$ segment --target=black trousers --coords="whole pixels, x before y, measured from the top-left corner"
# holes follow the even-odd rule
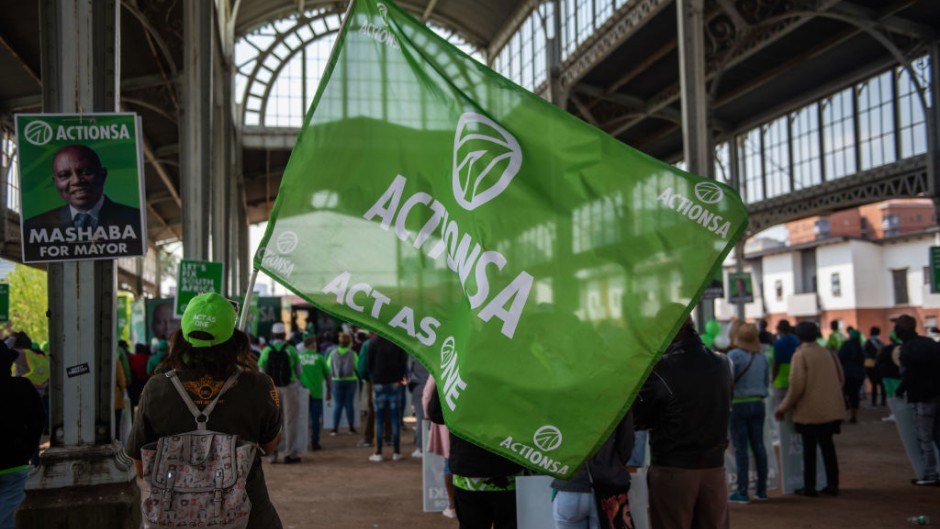
[[[455,492],[455,507],[460,529],[517,529],[515,491],[499,491],[473,492],[457,488]]]
[[[816,490],[816,455],[818,446],[821,452],[827,480],[827,486],[839,489],[839,476],[838,463],[832,435],[838,432],[839,422],[822,424],[802,424],[796,425],[797,431],[801,434],[803,447],[804,487],[808,490]]]

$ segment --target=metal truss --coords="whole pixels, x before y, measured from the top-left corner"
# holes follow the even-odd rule
[[[892,198],[920,198],[932,196],[933,190],[928,177],[928,154],[903,159],[894,163],[762,201],[749,204],[748,209],[750,215],[749,236],[775,225],[816,215],[824,215],[835,211],[859,206]]]

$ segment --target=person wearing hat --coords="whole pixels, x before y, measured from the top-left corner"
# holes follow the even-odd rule
[[[0,342],[0,402],[8,403],[4,409],[4,435],[0,436],[0,528],[14,528],[14,513],[25,498],[25,485],[29,469],[30,458],[38,449],[43,426],[43,410],[39,393],[32,383],[25,378],[12,376],[11,369],[19,353]]]
[[[251,360],[248,335],[235,328],[235,311],[229,301],[215,292],[196,296],[187,306],[179,329],[172,336],[169,352],[163,364],[165,369],[173,369],[195,405],[202,409],[212,401],[232,374],[241,371],[237,381],[220,399],[208,419],[207,430],[237,435],[244,440],[258,444],[264,452],[273,451],[280,440],[282,420],[278,395],[270,378],[259,371],[256,363]],[[167,376],[154,376],[149,379],[142,393],[138,409],[125,451],[134,460],[138,478],[143,478],[142,447],[165,436],[193,431],[193,417]],[[258,451],[247,478],[246,491],[252,505],[247,528],[282,528],[279,517],[269,497]]]
[[[767,500],[767,487],[768,465],[763,436],[765,414],[765,400],[768,395],[770,365],[767,358],[761,353],[760,332],[756,325],[749,323],[744,323],[738,328],[735,340],[736,347],[727,353],[733,368],[733,392],[730,425],[732,443],[734,448],[737,480],[737,490],[728,498],[731,503],[749,503],[750,499],[748,494],[749,478],[749,466],[748,445],[754,454],[757,468],[757,480],[755,494],[755,500]]]
[[[277,463],[279,450],[285,452],[284,462],[289,465],[301,462],[299,453],[304,451],[304,435],[299,431],[301,402],[300,397],[302,374],[302,366],[300,357],[296,349],[286,341],[286,330],[283,322],[275,322],[271,328],[269,345],[262,350],[257,362],[260,369],[272,379],[281,402],[284,426],[282,445],[270,453],[268,459],[269,463]]]

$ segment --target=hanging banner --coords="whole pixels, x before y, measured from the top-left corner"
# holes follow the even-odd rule
[[[728,274],[728,301],[733,304],[741,304],[753,302],[754,298],[753,292],[752,275],[748,272],[732,272]]]
[[[392,3],[356,0],[341,32],[286,169],[266,231],[255,256],[255,267],[320,309],[385,336],[419,359],[437,379],[446,423],[458,436],[544,474],[567,478],[600,446],[626,411],[645,378],[747,225],[747,210],[733,189],[652,159],[521,88],[464,54]],[[597,295],[587,284],[601,275],[609,286],[601,302],[619,310],[589,310]]]
[[[222,289],[224,277],[224,263],[216,262],[180,259],[178,270],[177,291],[175,301],[175,316],[182,317],[189,302],[198,295],[209,292],[222,293]]]
[[[38,262],[101,259],[143,256],[146,251],[146,217],[142,205],[144,192],[139,117],[130,113],[93,113],[89,114],[16,114],[17,146],[21,195],[21,241],[23,262]]]
[[[722,298],[724,297],[724,285],[722,280],[723,278],[723,270],[718,270],[717,272],[708,285],[703,293],[702,298],[704,300],[712,300]]]
[[[9,284],[4,283],[0,283],[0,323],[5,323],[10,321],[9,317],[10,297]]]

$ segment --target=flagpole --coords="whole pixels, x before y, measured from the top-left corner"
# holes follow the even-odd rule
[[[237,329],[243,330],[247,317],[248,311],[253,293],[253,289],[258,275],[259,270],[257,268],[253,268],[249,281],[248,288],[240,310]]]

